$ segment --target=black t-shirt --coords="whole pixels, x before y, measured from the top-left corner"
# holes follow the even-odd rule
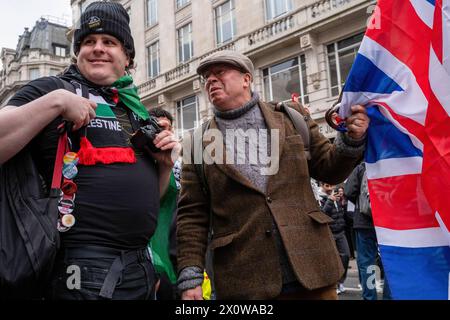
[[[61,234],[63,246],[71,247],[87,245],[96,245],[107,246],[119,249],[133,249],[145,247],[156,229],[156,222],[159,210],[159,196],[158,173],[154,160],[135,149],[137,162],[133,164],[126,163],[102,164],[91,166],[78,165],[78,174],[74,180],[78,187],[75,199],[75,209],[73,213],[76,219],[75,225],[68,231]],[[62,121],[60,117],[53,121],[30,142],[33,157],[47,185],[50,185],[56,153],[58,136],[56,126]],[[21,106],[42,96],[54,90],[62,88],[58,83],[46,77],[35,80],[24,86],[13,96],[8,105]],[[123,104],[119,104],[111,108],[120,124],[120,131],[127,140],[133,131],[129,116],[133,116],[125,108]],[[91,95],[100,96],[94,89],[90,90]],[[76,140],[76,136],[71,139]]]

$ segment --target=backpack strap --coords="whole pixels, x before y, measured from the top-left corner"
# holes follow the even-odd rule
[[[61,78],[57,76],[50,76],[51,80],[56,84],[58,88],[62,88],[75,94],[83,97],[84,98],[89,99],[89,90],[88,86],[78,82],[74,81],[68,81]],[[75,132],[69,130],[69,138],[76,139],[79,144],[80,137],[85,136],[87,127],[86,126]],[[77,92],[77,88],[79,87],[81,95]],[[70,127],[73,124],[69,124]]]
[[[280,102],[275,105],[275,111],[280,111],[287,115],[290,120],[301,137],[304,143],[304,148],[307,160],[311,160],[310,147],[310,133],[308,124],[306,122],[306,117],[304,116],[298,111],[284,102]],[[297,102],[296,104],[301,107]],[[296,102],[290,102],[291,104]]]
[[[79,95],[76,90],[76,88],[78,85],[81,91],[81,96],[87,99],[89,99],[89,88],[85,85],[78,82],[73,81],[70,82],[61,78],[57,76],[50,76],[51,80],[58,86],[56,87],[62,88],[75,94]]]
[[[203,136],[207,129],[210,127],[211,119],[204,122],[201,127],[196,128],[193,133],[191,137],[192,141],[191,145],[192,147],[191,152],[192,162],[194,165],[195,170],[197,175],[200,180],[203,193],[207,196],[209,202],[209,189],[206,178],[203,165]]]
[[[72,83],[62,79],[60,77],[56,76],[50,76],[50,79],[56,84],[58,88],[62,88],[75,94],[76,94],[76,89],[74,85]]]

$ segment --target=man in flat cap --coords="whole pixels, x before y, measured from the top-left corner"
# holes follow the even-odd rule
[[[171,150],[180,146],[169,129],[169,123],[159,122],[163,129],[153,141],[159,152],[150,154],[145,148],[141,149],[130,144],[130,136],[141,127],[149,123],[149,113],[141,102],[132,78],[127,71],[133,66],[135,50],[126,10],[118,3],[99,1],[90,4],[83,13],[74,35],[74,51],[77,60],[59,78],[45,77],[32,81],[20,89],[0,113],[0,165],[12,158],[27,145],[46,185],[50,187],[59,134],[57,128],[65,120],[73,124],[73,131],[69,132],[71,152],[64,157],[63,184],[69,186],[61,196],[59,220],[54,222],[54,227],[60,231],[61,247],[55,262],[51,281],[46,288],[50,299],[90,300],[109,299],[154,299],[157,277],[147,249],[147,244],[156,227],[160,197],[167,189],[173,164]]]
[[[223,141],[223,153],[220,146],[202,162],[206,187],[194,164],[184,163],[177,226],[178,264],[178,287],[184,299],[202,299],[202,282],[207,248],[213,251],[214,284],[218,299],[337,299],[336,285],[343,273],[343,267],[328,225],[331,219],[321,212],[311,190],[310,177],[336,184],[344,180],[362,158],[365,135],[369,120],[362,106],[352,106],[353,113],[346,121],[348,133],[339,133],[333,145],[319,132],[319,128],[300,104],[297,109],[305,120],[310,137],[309,145],[310,159],[306,156],[303,140],[286,114],[275,109],[274,105],[261,101],[257,93],[252,91],[254,66],[248,57],[233,51],[218,51],[202,60],[197,70],[203,81],[205,90],[214,109],[214,118],[208,123],[205,138],[210,130],[216,139],[202,142],[206,152],[213,143]],[[213,237],[209,245],[207,241],[210,219],[212,224]],[[222,134],[224,140],[218,139],[217,132]],[[270,161],[264,158],[263,154],[270,155]]]

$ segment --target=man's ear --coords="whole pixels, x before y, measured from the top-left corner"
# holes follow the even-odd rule
[[[250,88],[252,81],[252,77],[250,73],[245,73],[244,76],[244,84],[245,88]]]

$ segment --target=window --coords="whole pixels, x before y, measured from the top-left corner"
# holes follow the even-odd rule
[[[157,23],[158,21],[158,15],[157,4],[157,0],[147,0],[147,26],[151,26]]]
[[[265,0],[266,8],[266,19],[268,20],[272,20],[292,10],[292,0]]]
[[[30,80],[34,80],[40,77],[40,72],[39,68],[33,68],[29,69],[29,78]]]
[[[178,58],[179,62],[185,62],[189,60],[190,60],[193,55],[192,31],[192,25],[190,22],[189,24],[177,30],[178,50]]]
[[[348,75],[364,35],[365,34],[361,33],[346,39],[334,43],[327,46],[327,51],[329,70],[329,84],[332,96],[336,96],[340,93]]]
[[[196,96],[192,96],[181,100],[177,102],[177,123],[178,129],[181,135],[185,135],[186,131],[191,131],[198,126],[199,118],[198,105]]]
[[[234,1],[230,0],[219,6],[215,9],[216,31],[216,37],[218,45],[226,42],[233,39],[235,32],[236,28],[234,14]]]
[[[297,93],[300,94],[300,99],[303,104],[309,103],[309,97],[307,93],[306,61],[304,55],[273,65],[263,70],[263,75],[265,98],[268,101],[283,101],[290,100],[293,93]]]
[[[55,54],[56,56],[65,57],[66,55],[66,48],[64,47],[59,46],[55,46]]]
[[[176,7],[177,9],[182,7],[187,4],[190,3],[190,0],[176,0]]]
[[[60,72],[60,70],[59,69],[51,68],[50,71],[49,75],[51,76],[55,76],[59,74]]]
[[[147,47],[148,57],[148,75],[151,79],[159,75],[160,70],[159,51],[159,41],[156,42]]]

